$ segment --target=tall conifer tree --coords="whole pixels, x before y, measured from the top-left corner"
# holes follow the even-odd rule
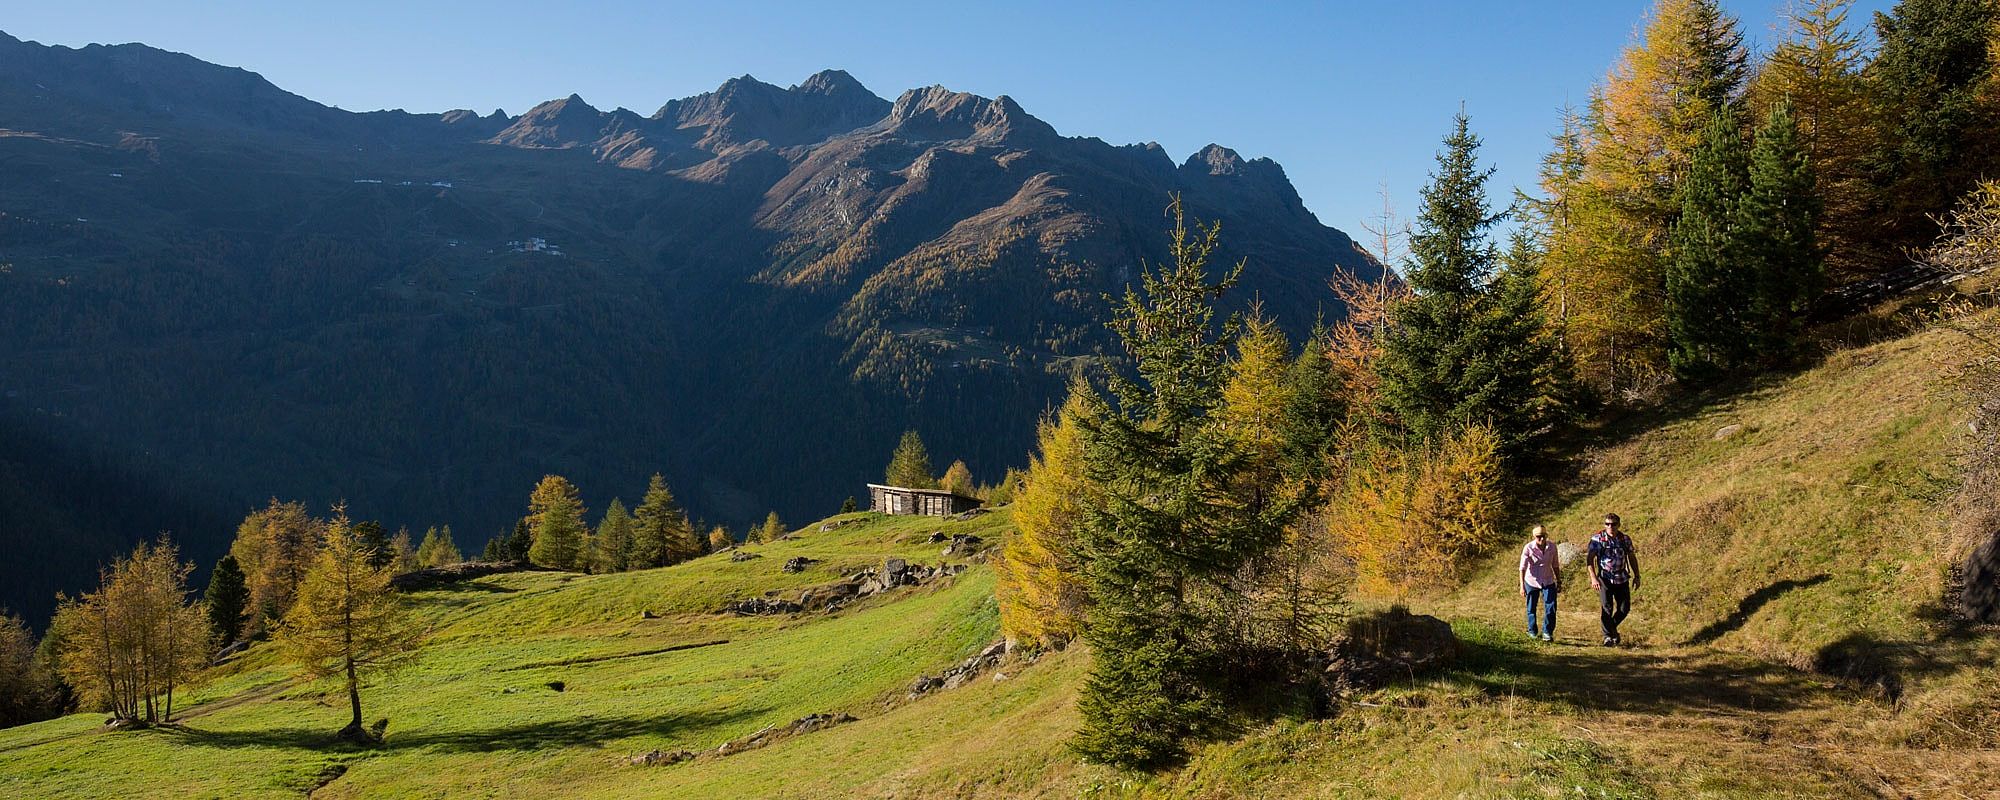
[[[1767,366],[1790,359],[1803,337],[1808,313],[1823,284],[1822,252],[1816,239],[1821,209],[1815,173],[1799,133],[1789,102],[1774,105],[1757,131],[1749,159],[1747,191],[1736,207],[1735,228],[1744,269],[1751,273],[1749,312],[1753,336],[1751,342],[1756,357]]]
[[[248,607],[249,595],[244,573],[233,556],[225,555],[212,571],[204,599],[211,632],[215,643],[226,646],[239,640]]]
[[[1115,405],[1091,393],[1083,431],[1091,479],[1103,489],[1102,502],[1085,509],[1079,537],[1092,605],[1083,632],[1093,652],[1093,666],[1078,703],[1084,722],[1073,745],[1090,759],[1131,767],[1157,766],[1178,759],[1189,738],[1212,734],[1223,717],[1229,685],[1237,671],[1222,652],[1234,623],[1224,617],[1223,586],[1249,561],[1275,546],[1284,529],[1270,507],[1247,503],[1234,494],[1243,463],[1212,418],[1221,402],[1230,349],[1242,325],[1235,319],[1216,325],[1214,302],[1240,275],[1242,264],[1213,280],[1207,268],[1219,245],[1219,230],[1213,225],[1187,229],[1178,197],[1173,204],[1172,264],[1144,271],[1140,290],[1129,290],[1115,306],[1113,326],[1137,375],[1111,375]]]
[[[1706,121],[1722,106],[1737,103],[1746,72],[1746,54],[1737,22],[1722,11],[1717,0],[1658,0],[1635,43],[1629,47],[1589,106],[1581,139],[1584,149],[1579,191],[1573,192],[1572,217],[1547,248],[1559,257],[1553,276],[1588,294],[1585,304],[1555,316],[1583,373],[1614,394],[1666,367],[1665,276],[1673,222],[1679,211],[1676,187],[1687,173]]]
[[[938,487],[930,456],[921,438],[915,430],[908,430],[902,435],[885,472],[885,483],[894,486],[930,489]]]
[[[1422,441],[1478,424],[1494,427],[1509,452],[1518,452],[1544,425],[1550,406],[1550,379],[1558,355],[1548,337],[1545,322],[1536,310],[1537,280],[1533,274],[1497,273],[1501,263],[1489,231],[1502,215],[1491,212],[1484,187],[1492,171],[1478,167],[1479,138],[1470,131],[1468,118],[1461,112],[1437,157],[1438,169],[1423,193],[1423,204],[1411,236],[1408,282],[1415,294],[1394,305],[1378,368],[1382,404],[1406,431]]]
[[[1723,107],[1709,120],[1703,144],[1695,153],[1686,179],[1680,185],[1680,214],[1674,229],[1674,251],[1667,277],[1670,366],[1681,379],[1707,377],[1742,365],[1748,361],[1754,327],[1749,306],[1754,284],[1744,262],[1736,207],[1747,186],[1746,166],[1738,123],[1730,109]]]
[[[528,555],[535,565],[557,569],[573,570],[585,567],[580,560],[584,553],[586,527],[583,518],[585,511],[575,486],[561,476],[548,475],[538,484],[530,499],[530,525],[533,541]]]
[[[1885,230],[1894,241],[1905,246],[1925,245],[1938,232],[1932,218],[1943,213],[1985,173],[1995,167],[2000,148],[1993,145],[1993,127],[2000,112],[2000,86],[1996,86],[1994,43],[2000,18],[2000,3],[1993,0],[1901,0],[1888,14],[1878,13],[1874,19],[1880,51],[1865,71],[1883,125],[1879,148],[1869,158]]]
[[[655,474],[649,481],[648,489],[634,515],[631,554],[627,562],[630,569],[644,569],[669,565],[699,555],[699,548],[685,514],[661,475]]]
[[[615,498],[608,505],[596,532],[593,571],[603,573],[618,572],[627,570],[633,536],[633,518],[619,499]]]
[[[1876,233],[1867,229],[1865,214],[1869,200],[1865,166],[1867,155],[1880,147],[1862,72],[1868,57],[1867,42],[1847,24],[1853,0],[1809,0],[1789,7],[1783,39],[1769,54],[1747,92],[1757,116],[1765,117],[1781,103],[1790,103],[1796,123],[1797,136],[1813,174],[1817,177],[1815,194],[1823,211],[1815,235],[1828,259],[1827,271],[1852,280],[1878,268],[1890,253],[1881,252]]]

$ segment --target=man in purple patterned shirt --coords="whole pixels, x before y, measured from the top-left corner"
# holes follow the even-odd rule
[[[1631,540],[1620,528],[1620,520],[1617,514],[1606,514],[1603,520],[1604,528],[1590,539],[1588,552],[1592,585],[1600,595],[1601,619],[1604,646],[1615,646],[1621,643],[1618,627],[1630,612],[1631,593],[1640,583],[1639,563]]]

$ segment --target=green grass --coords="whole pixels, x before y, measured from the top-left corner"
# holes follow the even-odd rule
[[[999,539],[1009,522],[1002,513],[960,522],[854,515],[855,524],[751,549],[764,557],[740,563],[718,555],[669,568],[617,575],[507,574],[413,596],[434,631],[419,665],[367,687],[367,719],[390,719],[386,745],[363,750],[331,743],[345,702],[330,683],[301,683],[264,648],[252,648],[196,693],[182,728],[107,733],[90,714],[0,731],[0,797],[548,797],[1549,798],[1831,798],[1983,796],[2000,770],[2000,643],[1941,623],[1945,509],[1961,412],[1940,384],[1957,351],[1953,333],[1933,330],[1839,354],[1820,367],[1633,423],[1592,454],[1583,479],[1544,510],[1556,538],[1581,541],[1604,511],[1620,512],[1638,538],[1647,571],[1623,649],[1595,648],[1594,598],[1579,590],[1566,597],[1558,645],[1530,642],[1520,635],[1511,543],[1501,547],[1462,588],[1405,601],[1452,621],[1468,652],[1452,669],[1344,700],[1329,718],[1246,719],[1241,736],[1201,746],[1182,769],[1146,776],[1082,764],[1065,749],[1090,654],[1075,647],[912,701],[903,697],[913,679],[961,661],[998,636],[991,570],[980,564],[954,579],[873,598],[834,614],[745,619],[711,613],[726,600],[831,581],[889,556],[939,562],[934,530]],[[652,749],[701,751],[813,712],[851,712],[859,721],[735,755],[648,769],[623,760]],[[1852,681],[1810,670],[1832,654],[1870,669]],[[781,572],[787,557],[821,559],[802,575]],[[1718,441],[1714,431],[1733,423],[1744,432]]]

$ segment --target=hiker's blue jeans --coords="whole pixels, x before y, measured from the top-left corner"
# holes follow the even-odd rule
[[[1530,636],[1537,636],[1545,634],[1552,637],[1555,629],[1559,588],[1555,586],[1547,587],[1535,587],[1524,584],[1527,626]],[[1545,622],[1538,627],[1537,610],[1538,603],[1543,607]]]

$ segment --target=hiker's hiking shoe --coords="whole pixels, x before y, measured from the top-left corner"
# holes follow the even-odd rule
[[[1555,641],[1552,634],[1545,634],[1541,637],[1542,641],[1552,643]]]
[[[1602,646],[1609,647],[1613,646],[1617,643],[1613,637],[1607,636],[1603,638]]]

